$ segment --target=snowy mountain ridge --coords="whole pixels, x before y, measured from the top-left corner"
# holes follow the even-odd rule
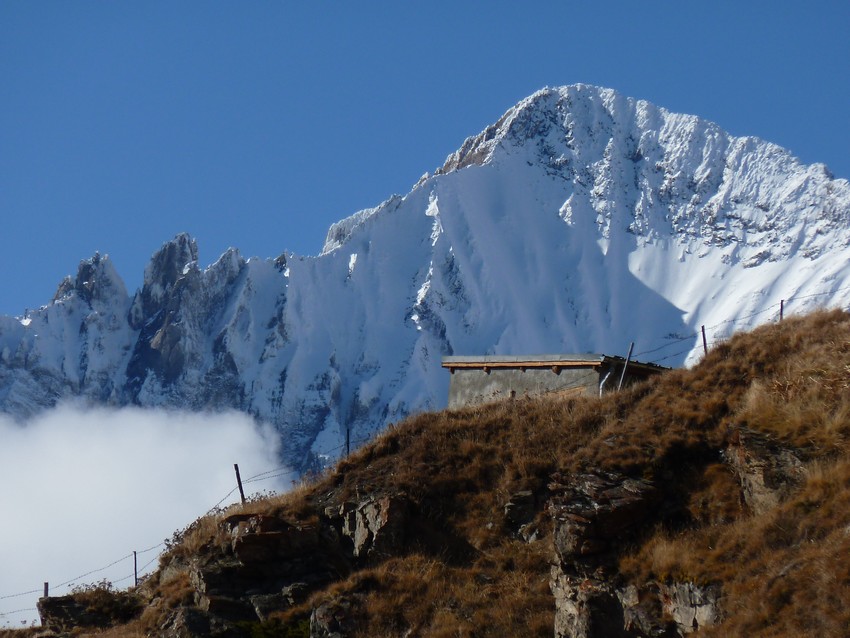
[[[820,305],[849,305],[850,281],[850,183],[834,179],[823,165],[804,166],[785,149],[757,139],[732,137],[712,123],[595,87],[579,85],[541,90],[507,111],[495,124],[467,140],[431,175],[427,174],[408,192],[332,225],[320,256],[245,260],[232,248],[206,269],[200,269],[195,241],[183,234],[166,243],[147,266],[142,287],[131,298],[106,255],[82,262],[76,277],[62,281],[53,302],[21,319],[0,316],[0,410],[22,419],[63,399],[106,404],[242,410],[280,429],[288,462],[303,469],[339,455],[348,433],[355,442],[411,412],[445,406],[449,375],[439,366],[442,355],[589,352],[624,353],[630,341],[670,366],[698,360],[702,343],[691,337],[701,325],[712,326],[712,339],[775,318],[774,308],[782,298],[794,312]]]
[[[579,85],[562,89],[545,89],[524,100],[478,136],[468,138],[436,173],[443,174],[474,164],[491,163],[497,147],[509,154],[530,143],[536,147],[536,162],[549,168],[549,175],[574,182],[574,197],[588,200],[597,214],[596,222],[602,235],[607,238],[614,221],[646,241],[674,234],[682,243],[699,238],[711,245],[745,244],[752,247],[770,247],[773,259],[789,255],[797,245],[786,233],[793,229],[798,236],[804,229],[792,219],[815,207],[821,211],[814,234],[820,236],[839,230],[838,244],[848,238],[847,210],[823,205],[831,201],[834,189],[847,196],[847,180],[836,182],[823,164],[804,166],[785,149],[752,137],[733,138],[712,123],[691,115],[675,114],[642,100],[626,98],[611,90]],[[836,242],[824,245],[809,235],[800,238],[810,257],[830,249]],[[572,201],[565,204],[564,217],[571,224],[574,215]],[[782,216],[770,215],[772,206],[784,210]],[[638,195],[629,200],[630,189]]]

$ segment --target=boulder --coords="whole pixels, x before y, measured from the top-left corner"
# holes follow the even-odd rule
[[[352,602],[346,598],[338,598],[321,604],[313,610],[310,619],[310,638],[345,638],[351,635],[354,628],[354,623],[351,616]]]
[[[281,591],[273,594],[263,594],[251,596],[250,601],[258,618],[262,621],[267,621],[271,613],[285,610],[302,602],[307,599],[310,591],[309,585],[305,583],[295,583],[285,587]]]
[[[179,607],[171,612],[163,623],[158,629],[158,635],[164,638],[194,638],[198,636],[208,636],[211,632],[211,626],[209,615],[194,607]]]
[[[531,490],[524,490],[514,493],[504,507],[504,513],[506,522],[514,529],[531,522],[537,513],[537,500],[534,494]]]
[[[659,514],[662,496],[652,482],[613,473],[590,473],[558,478],[550,486],[553,496],[548,507],[554,523],[553,540],[555,555],[551,570],[550,587],[555,599],[555,638],[625,638],[681,636],[719,622],[720,589],[713,586],[701,587],[691,583],[656,583],[630,584],[622,581],[616,570],[616,559],[620,547],[634,539],[640,528]]]
[[[802,461],[793,451],[780,445],[769,436],[740,427],[731,435],[729,444],[722,454],[732,469],[741,485],[745,502],[756,516],[773,508],[806,478],[806,470]]]
[[[131,592],[113,590],[109,587],[97,587],[58,597],[43,597],[36,602],[42,626],[52,631],[63,633],[69,632],[75,628],[83,628],[102,629],[125,623],[139,615],[144,607],[140,598]]]
[[[659,587],[664,610],[674,621],[681,634],[687,634],[717,623],[720,619],[719,603],[720,599],[720,588],[713,585],[701,586],[688,582],[680,582],[669,584],[660,584]]]
[[[624,638],[637,635],[626,629],[623,607],[614,588],[608,583],[599,579],[591,579],[567,574],[558,567],[554,567],[550,584],[555,600],[555,612],[554,634],[556,638]]]
[[[554,540],[556,553],[561,561],[570,561],[582,557],[602,554],[611,549],[614,542],[622,540],[641,525],[650,515],[658,499],[657,491],[651,482],[610,473],[576,475],[564,483],[552,483],[549,488],[555,495],[549,504],[549,511],[554,520]]]
[[[381,496],[367,499],[357,504],[346,502],[340,506],[336,518],[341,520],[340,533],[352,541],[354,557],[361,558],[368,556],[388,556],[403,549],[405,538],[405,527],[408,519],[409,505],[407,500],[400,496]]]

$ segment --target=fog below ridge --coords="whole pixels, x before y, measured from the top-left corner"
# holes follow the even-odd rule
[[[278,467],[279,438],[242,413],[188,413],[135,408],[109,409],[84,409],[64,405],[34,418],[22,425],[0,416],[0,509],[5,523],[0,531],[0,627],[18,627],[38,620],[35,604],[45,581],[49,582],[51,595],[65,595],[73,586],[108,580],[120,589],[133,585],[133,551],[139,552],[138,567],[147,573],[156,567],[162,541],[203,514],[236,487],[233,464],[238,462],[243,480]],[[260,491],[281,490],[291,485],[292,473],[246,485],[246,495]],[[221,505],[239,501],[238,491],[234,491]],[[13,595],[34,590],[39,593],[22,596]],[[284,467],[270,477],[287,471]],[[116,561],[109,569],[99,569]]]

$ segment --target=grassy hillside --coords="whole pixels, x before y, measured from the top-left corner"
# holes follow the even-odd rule
[[[109,636],[177,635],[177,617],[200,604],[198,635],[307,636],[312,614],[315,636],[322,617],[343,636],[552,636],[557,611],[550,584],[557,524],[551,504],[557,487],[586,474],[624,477],[651,485],[657,498],[635,526],[611,540],[610,561],[594,564],[593,578],[623,590],[631,584],[656,593],[663,584],[686,582],[720,591],[718,621],[699,628],[698,636],[850,636],[850,429],[850,315],[835,310],[792,319],[737,336],[716,348],[694,369],[671,371],[649,382],[603,398],[515,400],[468,409],[419,415],[393,427],[329,472],[289,494],[241,506],[196,522],[176,538],[156,573],[135,592],[145,610],[131,622],[106,631]],[[226,573],[231,584],[249,577],[241,565],[252,560],[237,537],[249,528],[264,538],[306,539],[296,550],[321,567],[315,575],[304,570],[304,586],[260,619],[239,620],[212,585],[213,574]],[[401,511],[396,526],[376,533],[359,556],[345,528],[356,507],[382,499],[384,516]],[[653,621],[671,636],[680,632],[659,599],[646,608],[660,610]],[[248,600],[250,583],[228,597]],[[268,569],[256,591],[272,587]]]

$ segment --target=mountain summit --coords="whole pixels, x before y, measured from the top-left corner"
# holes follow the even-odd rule
[[[340,456],[347,437],[355,444],[408,413],[445,406],[449,378],[439,365],[443,355],[599,352],[623,355],[632,341],[642,360],[675,365],[696,361],[703,349],[696,333],[705,325],[711,341],[778,317],[781,299],[792,313],[823,305],[847,305],[850,298],[850,185],[819,164],[806,166],[780,147],[755,138],[730,136],[715,124],[596,87],[579,85],[539,91],[510,109],[495,124],[467,140],[431,175],[427,174],[408,192],[332,225],[319,257],[281,256],[274,260],[245,260],[232,248],[206,269],[199,268],[194,240],[184,234],[163,245],[148,264],[142,288],[129,297],[106,255],[82,262],[76,277],[64,280],[51,303],[20,318],[0,317],[0,409],[22,419],[69,396],[100,404],[240,409],[280,429],[288,462],[304,469]]]

